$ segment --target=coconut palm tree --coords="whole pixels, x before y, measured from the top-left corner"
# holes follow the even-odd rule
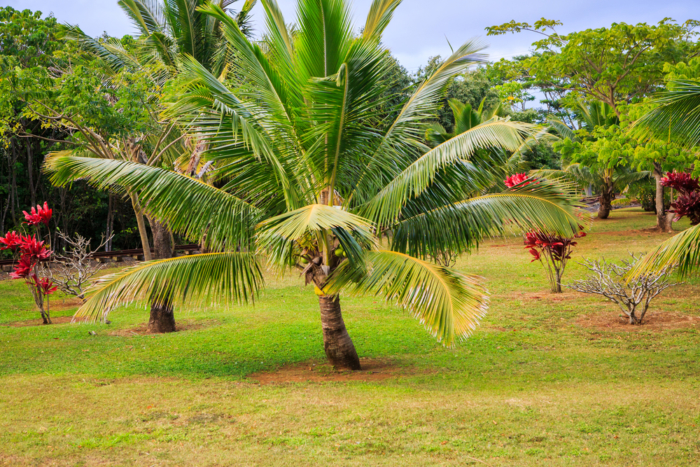
[[[267,29],[262,43],[252,43],[222,8],[209,4],[200,10],[221,22],[231,52],[227,65],[234,71],[228,80],[220,80],[193,57],[182,61],[188,78],[170,113],[192,123],[209,147],[205,158],[215,166],[216,186],[205,184],[189,176],[129,162],[76,157],[55,157],[46,164],[54,183],[61,185],[82,177],[98,187],[134,191],[147,202],[150,213],[183,235],[203,243],[211,253],[144,263],[105,278],[78,314],[92,318],[105,308],[136,300],[212,301],[216,298],[229,302],[251,300],[263,285],[260,260],[281,269],[298,269],[318,295],[326,356],[336,367],[361,369],[357,353],[345,327],[340,304],[340,294],[368,294],[385,297],[412,312],[438,340],[448,346],[469,335],[487,309],[488,297],[480,278],[432,263],[425,258],[447,249],[458,252],[470,251],[485,236],[503,232],[506,228],[539,229],[573,236],[579,225],[570,196],[559,184],[547,182],[487,194],[495,179],[491,148],[517,149],[535,127],[494,117],[430,149],[421,140],[450,79],[484,60],[480,47],[471,41],[456,49],[407,99],[388,126],[378,121],[388,82],[384,77],[391,62],[380,38],[400,0],[374,0],[361,34],[355,34],[346,0],[299,0],[297,24],[292,33],[274,0],[263,0]],[[381,244],[384,233],[391,239]]]

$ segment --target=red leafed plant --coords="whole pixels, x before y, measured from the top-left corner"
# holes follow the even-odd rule
[[[697,178],[693,178],[689,173],[675,172],[668,172],[666,177],[661,178],[661,185],[677,190],[680,195],[672,202],[670,212],[674,212],[676,215],[674,220],[677,221],[686,216],[690,219],[691,225],[696,225],[700,224],[700,183]]]
[[[46,274],[46,268],[42,267],[41,263],[48,260],[53,252],[46,246],[44,241],[38,240],[35,234],[31,236],[20,235],[13,231],[7,233],[4,237],[0,237],[0,250],[11,250],[15,253],[15,257],[20,256],[14,267],[14,271],[10,275],[12,279],[24,279],[30,290],[43,319],[44,324],[51,324],[48,296],[55,292],[57,288]],[[32,208],[31,213],[24,213],[28,225],[35,226],[38,232],[40,224],[48,225],[52,215],[52,211],[45,202],[43,207]]]
[[[515,174],[509,177],[504,180],[505,185],[509,188],[511,188],[522,183],[526,181],[530,178],[526,173],[518,173],[520,174]],[[526,185],[532,182],[526,182],[525,185]]]
[[[533,231],[526,234],[524,244],[533,257],[533,262],[538,260],[544,264],[550,282],[552,292],[557,293],[562,293],[561,282],[567,262],[571,257],[572,248],[577,245],[576,238],[584,237],[586,234],[582,231],[578,233],[573,237],[563,237],[555,234],[551,234],[538,231]]]

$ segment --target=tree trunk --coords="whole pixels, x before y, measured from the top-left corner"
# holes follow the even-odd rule
[[[145,224],[143,212],[141,207],[135,194],[129,193],[135,214],[139,233],[142,245],[143,252],[144,256],[144,260],[149,261],[152,259],[151,251]]]
[[[340,303],[338,295],[320,295],[319,299],[325,352],[328,359],[336,368],[342,369],[361,370],[360,361],[354,346],[345,326],[341,311]]]
[[[27,139],[26,143],[27,155],[27,170],[28,182],[30,190],[30,198],[31,206],[34,207],[36,206],[36,196],[35,187],[33,179],[33,154],[31,141]]]
[[[607,219],[609,216],[612,209],[612,202],[614,194],[614,187],[604,186],[600,194],[599,199],[600,204],[597,216],[600,219]]]
[[[106,236],[105,251],[108,252],[112,251],[112,241],[110,237],[113,231],[114,217],[114,197],[112,192],[109,192],[108,197],[108,209],[106,225]]]
[[[176,328],[174,316],[174,309],[171,301],[168,297],[166,300],[151,303],[150,317],[148,327],[148,331],[152,333],[162,333],[175,332]],[[149,217],[149,221],[153,235],[155,259],[165,259],[173,257],[174,251],[174,247],[172,234],[166,224],[157,221]]]
[[[669,216],[665,210],[664,201],[664,187],[661,183],[661,178],[663,177],[663,173],[659,164],[655,163],[654,165],[653,176],[656,183],[655,200],[657,223],[657,229],[662,232],[672,232],[672,216]]]

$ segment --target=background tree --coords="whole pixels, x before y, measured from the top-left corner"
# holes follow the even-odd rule
[[[489,36],[530,31],[546,37],[533,43],[536,54],[520,62],[522,73],[538,84],[540,88],[552,87],[589,101],[599,101],[608,105],[620,117],[619,105],[632,102],[654,92],[663,82],[665,63],[678,63],[697,53],[699,46],[695,40],[698,21],[690,20],[680,25],[667,17],[656,25],[615,23],[608,28],[589,29],[560,35],[556,29],[562,22],[543,18],[532,25],[513,21],[497,26],[486,27]]]

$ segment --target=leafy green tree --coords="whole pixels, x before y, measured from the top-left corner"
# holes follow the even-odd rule
[[[615,23],[608,28],[589,29],[568,34],[558,34],[556,28],[561,22],[543,18],[532,25],[513,21],[498,26],[486,27],[489,36],[528,31],[546,36],[533,44],[536,53],[521,63],[523,73],[538,83],[540,87],[552,87],[590,101],[599,101],[608,105],[620,117],[620,104],[628,104],[653,92],[663,83],[665,63],[677,63],[697,52],[698,46],[693,29],[699,25],[697,21],[690,20],[680,26],[667,17],[656,25]]]
[[[214,164],[219,187],[202,183],[186,175],[129,161],[64,156],[52,158],[48,166],[57,185],[85,177],[98,187],[135,191],[153,215],[190,239],[202,242],[212,253],[150,262],[105,279],[78,314],[93,317],[107,307],[135,300],[211,301],[222,297],[232,302],[251,299],[262,286],[259,256],[280,269],[297,267],[318,294],[326,355],[335,366],[360,369],[357,353],[345,327],[340,306],[340,293],[380,295],[405,307],[447,346],[468,335],[486,310],[486,293],[479,279],[424,260],[440,250],[467,251],[485,236],[513,225],[574,235],[579,223],[567,194],[550,182],[483,195],[484,189],[494,185],[493,161],[479,152],[481,148],[517,149],[533,126],[495,118],[430,149],[420,141],[449,82],[479,60],[477,47],[469,43],[458,48],[413,91],[389,126],[378,131],[376,123],[383,110],[377,103],[390,84],[385,78],[392,65],[380,38],[400,0],[374,0],[361,34],[356,35],[344,0],[299,0],[297,27],[291,32],[274,0],[264,0],[267,29],[263,45],[250,42],[232,18],[214,4],[201,9],[219,22],[232,53],[229,64],[237,71],[224,83],[193,58],[182,61],[190,79],[169,112],[191,122],[210,147],[205,157]],[[387,250],[379,248],[378,236],[390,230],[392,234]]]

